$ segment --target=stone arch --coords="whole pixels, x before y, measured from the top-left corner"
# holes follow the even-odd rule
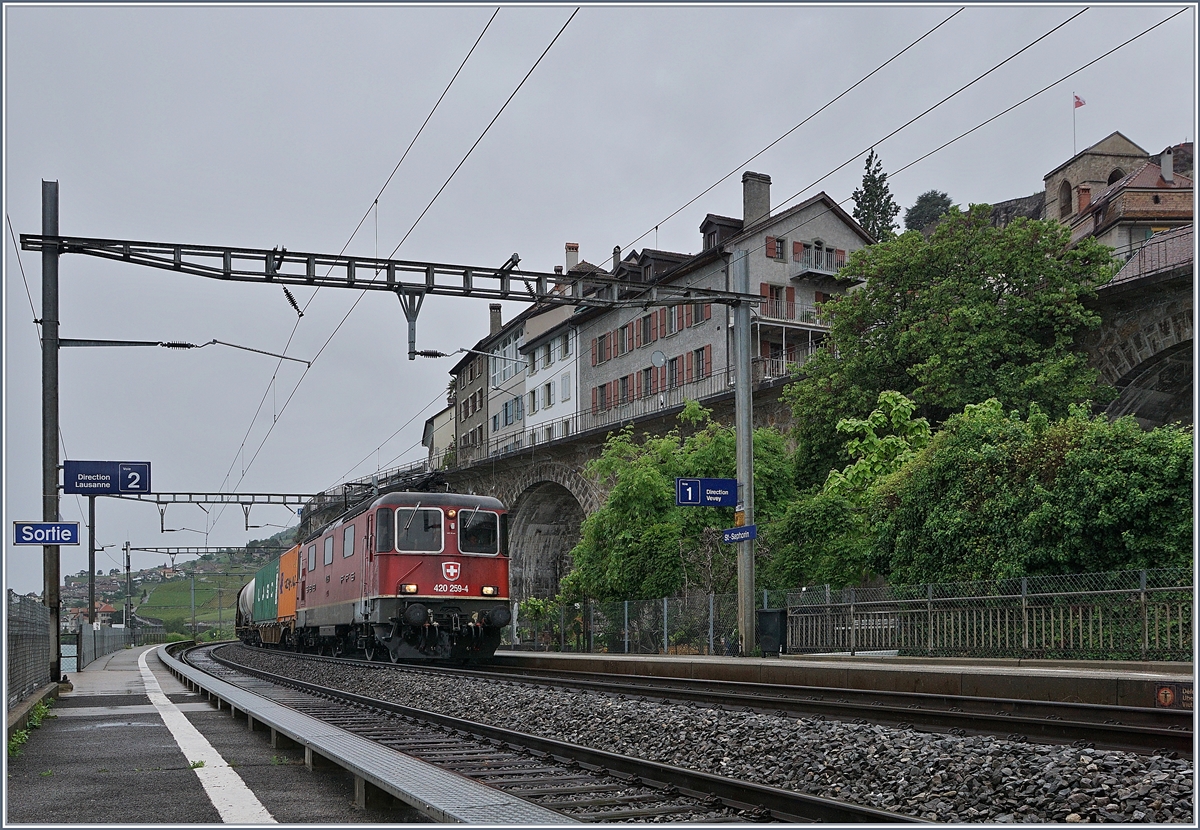
[[[1059,205],[1059,218],[1064,219],[1070,216],[1072,212],[1072,187],[1069,181],[1064,178],[1059,187],[1058,199]]]
[[[1120,168],[1116,166],[1110,174],[1107,180],[1107,184],[1111,185],[1123,178],[1127,174]]]
[[[1114,418],[1131,414],[1147,429],[1175,422],[1189,424],[1193,422],[1192,402],[1193,382],[1193,341],[1188,339],[1163,349],[1137,365],[1117,383],[1120,395],[1104,409],[1108,416]]]

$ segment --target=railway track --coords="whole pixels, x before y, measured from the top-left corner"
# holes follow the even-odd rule
[[[406,665],[403,669],[484,679],[500,677],[510,682],[570,688],[614,696],[620,699],[651,699],[685,705],[703,705],[721,709],[805,717],[818,715],[833,719],[960,735],[967,734],[991,735],[1019,742],[1030,741],[1188,758],[1193,756],[1193,713],[1188,711],[1047,701],[767,684],[724,681],[529,669],[493,665],[471,669]]]
[[[561,813],[567,819],[584,822],[639,821],[712,823],[758,821],[868,823],[920,821],[907,816],[675,767],[512,731],[330,689],[243,666],[206,648],[191,650],[185,659],[192,665],[220,679],[401,752]]]

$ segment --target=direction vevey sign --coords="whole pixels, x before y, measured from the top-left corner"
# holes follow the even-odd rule
[[[79,522],[19,522],[13,521],[14,533],[13,545],[34,545],[38,546],[51,545],[80,545]]]
[[[722,539],[724,543],[731,544],[748,540],[756,539],[757,535],[757,525],[747,525],[745,526],[722,530]]]
[[[737,506],[737,479],[699,478],[676,478],[676,506],[733,507]]]
[[[150,462],[84,461],[64,461],[64,494],[74,494],[91,496],[142,493],[151,493],[151,467]]]

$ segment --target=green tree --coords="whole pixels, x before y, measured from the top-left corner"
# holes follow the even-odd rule
[[[855,204],[853,216],[866,231],[877,240],[885,240],[894,236],[896,228],[894,220],[900,209],[893,199],[882,164],[872,148],[867,157],[861,187],[852,193]]]
[[[675,507],[675,478],[680,477],[736,477],[736,443],[733,429],[712,420],[710,412],[689,401],[680,417],[681,426],[658,438],[645,435],[638,441],[631,426],[609,436],[600,457],[590,462],[585,470],[610,489],[604,506],[583,520],[580,543],[572,550],[572,571],[563,579],[562,594],[570,602],[584,597],[603,600],[653,598],[676,595],[685,591],[728,592],[736,585],[736,548],[721,544],[711,531],[733,526],[733,508]],[[772,428],[754,430],[755,486],[755,513],[763,537],[762,525],[783,514],[788,502],[794,497],[793,474],[784,436]]]
[[[845,445],[853,462],[841,471],[831,470],[823,488],[812,488],[789,506],[775,534],[775,551],[766,572],[766,581],[778,589],[826,582],[837,588],[862,582],[878,571],[873,542],[878,516],[878,502],[874,490],[878,482],[898,471],[930,442],[930,426],[924,418],[912,419],[915,403],[895,391],[880,393],[877,408],[865,419],[845,419],[837,424],[838,432],[849,437]]]
[[[861,288],[825,302],[824,312],[831,323],[826,345],[804,365],[804,376],[784,392],[793,409],[797,447],[796,468],[800,487],[817,484],[848,458],[835,431],[839,420],[865,416],[885,389],[899,391],[917,403],[917,413],[935,426],[965,406],[996,396],[1004,408],[1024,410],[1034,401],[1052,418],[1064,418],[1071,403],[1110,400],[1111,390],[1095,386],[1098,375],[1076,344],[1078,334],[1099,324],[1099,317],[1082,304],[1113,273],[1111,250],[1088,238],[1071,248],[1068,230],[1054,222],[1019,219],[1002,229],[990,226],[988,205],[979,205],[966,212],[951,210],[928,239],[913,231],[854,253],[840,277],[862,282]]]
[[[1104,416],[1091,417],[1083,406],[1072,406],[1067,417],[1054,422],[1034,403],[1024,420],[1017,411],[1005,413],[998,399],[991,399],[952,417],[930,443],[897,473],[881,481],[876,490],[879,506],[873,561],[897,584],[1162,567],[1192,567],[1192,491],[1194,458],[1191,427],[1170,426],[1144,432],[1130,416],[1110,423]]]
[[[919,196],[912,206],[906,210],[904,217],[904,225],[907,230],[915,230],[920,231],[950,211],[952,204],[950,197],[946,193],[934,190],[929,190]]]

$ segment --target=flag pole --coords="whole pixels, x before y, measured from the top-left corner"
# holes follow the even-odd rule
[[[1078,107],[1075,105],[1076,96],[1074,92],[1072,92],[1073,97],[1072,104],[1072,120],[1073,142],[1073,153],[1072,157],[1077,154],[1076,125],[1076,119],[1075,112]]]

